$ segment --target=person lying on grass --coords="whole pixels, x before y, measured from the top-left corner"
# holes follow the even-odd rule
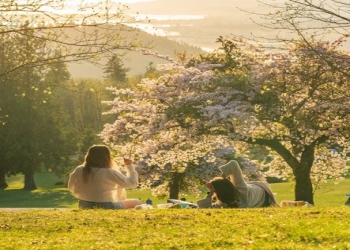
[[[124,209],[133,208],[136,206],[141,204],[141,201],[137,199],[126,199],[126,192],[125,188],[134,188],[138,186],[138,174],[135,170],[132,160],[123,158],[127,174],[126,176],[114,169],[115,163],[111,157],[110,150],[107,146],[101,145],[92,145],[89,149],[86,155],[83,164],[75,168],[75,170],[69,175],[68,188],[75,197],[79,199],[79,208],[84,209],[94,208],[113,209]]]
[[[246,182],[243,177],[243,175],[238,162],[232,160],[226,164],[219,167],[219,168],[222,173],[222,177],[217,177],[209,181],[206,185],[209,191],[204,199],[198,200],[197,204],[199,208],[251,208],[258,207],[279,206],[267,182],[261,181],[256,181]],[[230,176],[230,180],[226,178]]]

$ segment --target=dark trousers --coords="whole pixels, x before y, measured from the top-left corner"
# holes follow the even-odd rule
[[[124,209],[124,207],[123,203],[119,202],[94,202],[79,200],[79,208],[82,209],[119,209]]]
[[[264,200],[263,207],[267,207],[271,205],[270,200],[270,196],[267,191],[265,191],[265,195]]]

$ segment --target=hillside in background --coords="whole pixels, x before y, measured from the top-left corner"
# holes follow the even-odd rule
[[[136,12],[148,14],[180,15],[178,14],[187,15],[196,15],[217,16],[221,16],[242,17],[243,13],[240,13],[240,9],[252,11],[260,11],[262,5],[259,1],[255,0],[215,0],[217,1],[207,0],[154,0],[152,1],[141,2],[133,3],[129,4],[131,10]],[[273,4],[286,2],[284,0],[273,0]],[[266,0],[264,1],[271,4],[271,0]]]
[[[151,50],[158,53],[163,55],[167,55],[173,58],[174,52],[181,52],[185,51],[190,54],[195,54],[203,52],[203,50],[197,46],[191,45],[193,46],[183,43],[174,41],[164,37],[155,36],[142,31],[137,31],[138,37],[142,42],[144,44],[151,44],[152,46]],[[127,51],[124,60],[125,66],[131,70],[127,73],[130,75],[136,75],[145,73],[146,69],[150,62],[152,62],[156,64],[161,63],[167,63],[167,61],[156,58],[152,56],[143,55],[139,52],[131,51]],[[68,67],[72,77],[77,78],[95,78],[99,79],[103,78],[103,67],[109,59],[105,58],[100,62],[102,66],[98,66],[88,63],[69,63]]]
[[[153,51],[173,57],[174,51],[186,51],[189,53],[199,53],[206,49],[211,50],[219,46],[215,41],[220,36],[241,35],[257,34],[262,32],[261,28],[251,21],[249,15],[244,11],[253,11],[260,7],[255,0],[234,0],[220,0],[216,1],[206,0],[155,0],[153,1],[129,4],[130,10],[129,14],[154,15],[193,15],[203,15],[203,19],[190,20],[184,19],[154,20],[150,19],[149,26],[156,30],[159,29],[165,32],[164,36],[156,36],[151,33],[140,32],[140,39],[145,42],[153,41],[154,46]],[[125,65],[131,69],[129,75],[143,74],[149,62],[160,63],[165,63],[164,61],[148,56],[144,56],[136,52],[128,52],[126,58]],[[103,70],[93,65],[85,63],[81,64],[71,63],[69,69],[73,77],[78,77],[101,78],[103,75]]]
[[[150,23],[155,30],[159,29],[164,31],[165,36],[172,40],[198,46],[204,49],[211,50],[217,48],[216,39],[220,36],[230,36],[234,35],[248,37],[255,36],[272,35],[276,31],[264,29],[256,23],[262,23],[261,17],[252,13],[266,13],[269,11],[265,4],[260,3],[256,0],[219,0],[215,1],[205,0],[179,0],[175,1],[169,0],[154,0],[154,1],[134,3],[129,5],[132,13],[137,13],[148,16]],[[162,15],[164,19],[168,16],[168,20],[163,20],[155,19],[157,15]],[[285,2],[284,0],[275,0],[274,4]],[[191,16],[203,17],[198,19],[191,19]],[[185,16],[182,20],[175,16]]]
[[[278,35],[282,35],[286,38],[293,36],[290,32],[284,33],[278,30],[263,28],[260,24],[264,23],[264,16],[258,14],[265,14],[274,10],[262,3],[282,5],[286,0],[219,0],[215,1],[209,0],[154,0],[143,2],[133,3],[129,4],[130,10],[129,15],[139,15],[148,16],[148,22],[141,23],[140,27],[145,31],[140,33],[140,39],[147,42],[153,41],[155,46],[153,50],[166,55],[173,56],[174,51],[186,51],[191,54],[200,52],[201,50],[208,51],[218,48],[220,44],[216,43],[217,38],[220,36],[226,37],[241,36],[248,38],[263,38],[273,39]],[[148,56],[143,56],[135,52],[130,52],[127,56],[127,60],[124,64],[131,69],[130,74],[132,75],[144,73],[149,62],[160,63],[164,63],[164,61]],[[74,77],[87,77],[100,78],[103,72],[100,68],[87,64],[78,65],[72,63],[69,68]],[[345,47],[350,49],[350,41],[346,41]],[[331,40],[335,38],[333,35],[326,39]]]

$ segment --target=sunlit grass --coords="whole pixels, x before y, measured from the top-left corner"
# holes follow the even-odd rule
[[[70,193],[64,184],[62,184],[62,179],[52,173],[44,172],[36,174],[35,180],[38,187],[38,189],[33,191],[22,191],[24,178],[21,175],[13,176],[7,179],[9,186],[6,190],[0,190],[1,199],[0,200],[0,207],[58,207],[77,208],[77,200]],[[331,181],[325,184],[324,187],[316,192],[314,199],[316,206],[338,206],[343,205],[346,200],[345,194],[350,192],[350,179],[346,179],[337,184],[335,184]],[[273,191],[276,195],[276,198],[279,203],[283,200],[294,200],[294,193],[292,183],[273,183],[271,186]],[[134,190],[128,190],[128,198],[141,199],[144,203],[147,198],[152,198],[154,206],[161,203],[166,203],[166,199],[160,199],[153,197],[150,190],[142,190],[136,189]],[[200,198],[190,194],[184,197],[189,201],[194,202]],[[202,196],[205,196],[205,188],[203,193]]]
[[[140,210],[77,210],[77,200],[72,196],[64,185],[55,185],[60,179],[51,173],[40,173],[36,178],[38,189],[31,192],[22,190],[24,179],[20,176],[8,178],[9,188],[0,192],[0,207],[37,208],[33,210],[20,210],[0,211],[0,249],[16,250],[31,249],[153,249],[161,250],[196,249],[325,249],[350,249],[350,235],[348,231],[348,219],[350,215],[350,207],[343,205],[346,199],[344,194],[349,193],[350,179],[345,180],[336,185],[331,182],[327,183],[315,196],[316,207],[259,208],[253,209],[162,209]],[[271,185],[278,201],[288,199],[293,200],[294,195],[292,183],[279,183]],[[152,197],[149,190],[128,190],[129,198],[140,198],[144,201],[149,197],[153,199],[154,204],[167,202]],[[39,208],[72,208],[68,210],[43,210]],[[188,201],[197,197],[186,196]]]
[[[314,202],[316,206],[339,206],[344,204],[347,198],[344,194],[350,193],[350,179],[345,179],[336,184],[331,180],[324,184],[322,188],[316,191],[314,195]],[[294,192],[292,183],[275,183],[270,185],[276,196],[276,198],[279,203],[283,200],[294,200]]]
[[[349,207],[340,206],[336,208],[311,207],[307,208],[302,207],[280,208],[237,209],[165,209],[143,210],[93,210],[43,211],[0,212],[1,219],[0,226],[0,249],[134,249],[274,249],[350,249],[350,235],[348,231],[348,220],[350,213]]]

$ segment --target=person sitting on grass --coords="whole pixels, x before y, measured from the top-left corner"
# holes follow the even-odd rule
[[[138,186],[138,174],[135,170],[132,160],[123,158],[127,174],[125,176],[114,168],[116,163],[112,160],[110,150],[107,146],[101,145],[92,145],[89,149],[86,155],[83,164],[75,168],[75,170],[69,175],[68,188],[75,197],[79,199],[79,208],[84,209],[94,208],[113,209],[129,209],[141,204],[141,201],[137,199],[126,199],[126,188],[134,188]]]
[[[251,208],[258,207],[279,206],[267,182],[261,181],[256,181],[246,182],[243,177],[243,175],[238,162],[232,160],[226,164],[219,167],[219,168],[222,173],[222,177],[217,177],[209,181],[206,185],[209,191],[204,199],[198,200],[197,204],[199,208]],[[226,178],[230,176],[230,180]]]

